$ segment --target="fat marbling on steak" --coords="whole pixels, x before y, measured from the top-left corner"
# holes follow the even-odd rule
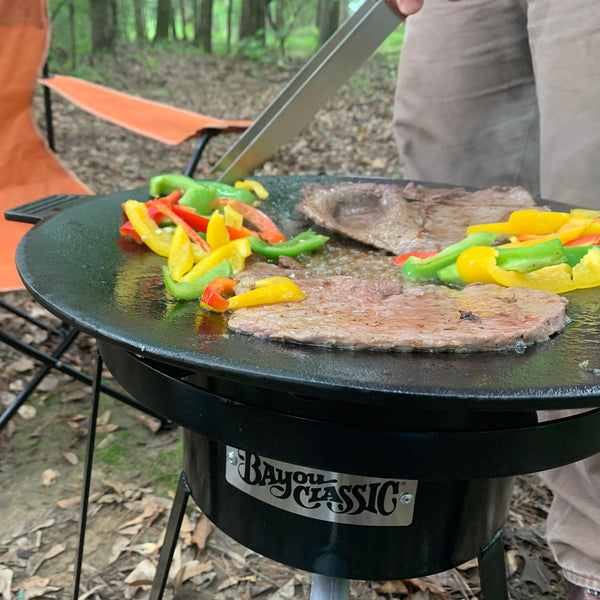
[[[531,196],[522,187],[505,187],[497,186],[484,190],[469,192],[462,188],[428,188],[420,184],[410,183],[406,185],[364,182],[344,182],[331,185],[306,184],[301,189],[303,200],[296,206],[297,210],[319,225],[369,245],[396,254],[418,251],[436,251],[464,239],[468,225],[506,221],[513,211],[534,208],[535,204]]]
[[[459,352],[516,348],[546,340],[564,327],[566,300],[554,293],[524,288],[506,288],[494,285],[471,285],[459,290],[434,285],[416,286],[404,290],[397,282],[382,280],[364,280],[342,275],[324,278],[296,277],[295,281],[306,295],[306,300],[237,309],[229,318],[228,326],[231,330],[260,337],[322,346],[387,351],[455,351]],[[250,269],[243,275],[239,291],[246,289],[250,281],[272,274],[264,271],[269,265],[258,266],[257,270]]]

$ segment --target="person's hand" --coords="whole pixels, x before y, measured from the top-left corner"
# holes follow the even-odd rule
[[[402,15],[408,16],[413,14],[419,11],[422,7],[424,0],[396,0],[397,5],[399,10]]]
[[[397,5],[398,9],[402,15],[408,16],[414,14],[420,10],[423,6],[424,0],[395,0]]]

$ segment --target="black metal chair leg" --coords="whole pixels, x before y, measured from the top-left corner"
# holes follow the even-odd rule
[[[191,493],[187,481],[185,474],[181,473],[176,493],[172,507],[162,548],[160,553],[159,560],[150,595],[148,600],[161,600],[166,584],[172,559],[177,542],[188,499]]]
[[[87,522],[88,509],[95,441],[96,428],[99,404],[103,363],[101,356],[97,352],[96,359],[96,368],[94,372],[88,432],[81,501],[78,543],[74,571],[74,584],[73,599],[77,600],[79,596],[85,537]]]
[[[508,592],[502,530],[499,530],[489,542],[480,550],[478,558],[480,580],[481,584],[481,593],[483,600],[509,600]]]
[[[219,129],[207,129],[198,140],[193,153],[184,172],[185,175],[192,178],[198,163],[205,148],[208,143],[215,135],[219,133]]]
[[[29,381],[27,385],[17,396],[13,401],[0,416],[0,432],[12,417],[27,400],[43,379],[44,379],[51,369],[51,364],[46,363],[41,367],[33,378]],[[53,353],[50,358],[55,361],[58,361],[62,355],[71,345],[79,333],[77,330],[71,330],[57,349]]]
[[[61,361],[60,357],[69,347],[80,332],[75,328],[64,326],[64,340],[52,354],[48,355],[36,348],[19,340],[0,330],[0,340],[20,352],[43,363],[43,365],[27,387],[0,416],[0,431],[8,421],[36,388],[52,367],[78,381],[91,386],[94,382],[90,376]],[[164,430],[173,428],[174,424],[147,408],[129,395],[100,382],[100,389],[104,393],[159,420]]]

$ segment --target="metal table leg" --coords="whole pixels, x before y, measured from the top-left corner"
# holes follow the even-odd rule
[[[311,585],[310,600],[347,600],[349,593],[350,580],[317,574],[312,574],[311,581]]]
[[[173,555],[177,542],[180,529],[188,500],[191,493],[184,473],[181,473],[174,501],[172,506],[165,537],[161,550],[157,570],[153,582],[149,600],[161,600],[167,581]]]
[[[97,419],[98,413],[103,364],[101,356],[97,352],[96,361],[96,367],[93,379],[92,398],[90,412],[89,424],[84,471],[78,541],[76,560],[74,568],[74,587],[73,596],[74,600],[79,599],[79,592],[87,519],[93,460]]]
[[[483,600],[509,600],[508,592],[502,530],[499,530],[487,544],[480,550],[478,558],[479,570],[481,586],[481,591]]]

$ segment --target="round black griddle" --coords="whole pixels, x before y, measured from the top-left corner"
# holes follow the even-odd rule
[[[280,561],[333,577],[387,578],[412,576],[447,569],[478,553],[484,560],[488,541],[501,554],[498,532],[507,515],[513,475],[570,463],[600,451],[600,409],[545,424],[537,423],[536,409],[595,408],[600,400],[600,291],[595,289],[569,293],[569,325],[550,340],[521,351],[491,351],[466,354],[377,352],[324,348],[265,340],[228,332],[225,316],[205,312],[196,301],[178,302],[165,291],[161,269],[166,260],[136,245],[124,243],[118,232],[124,200],[147,200],[147,188],[90,198],[35,226],[23,239],[17,251],[17,266],[27,288],[51,312],[97,339],[101,356],[117,380],[142,404],[185,428],[184,469],[190,479],[190,492],[213,521],[240,542]],[[311,518],[286,505],[272,506],[251,491],[232,485],[226,474],[230,461],[276,461],[272,473],[288,471],[301,482],[351,474],[358,494],[405,484],[368,478],[419,480],[411,526],[372,526]],[[294,210],[303,184],[354,180],[347,177],[261,177],[271,197],[261,206],[290,237],[312,225]],[[501,558],[493,562],[504,577]],[[364,548],[389,550],[366,553]]]
[[[465,409],[523,410],[597,406],[600,389],[600,290],[592,289],[567,293],[570,324],[554,338],[522,351],[490,351],[466,354],[444,353],[393,353],[321,348],[259,339],[227,332],[225,317],[205,313],[196,302],[178,302],[165,291],[160,268],[165,260],[143,250],[124,251],[120,244],[121,203],[130,198],[147,200],[146,188],[91,198],[40,224],[24,238],[17,252],[17,265],[27,288],[48,309],[91,335],[156,360],[231,381],[291,392],[299,395],[350,402],[364,402],[383,407]],[[270,192],[270,199],[262,205],[289,237],[313,225],[294,211],[303,183],[328,183],[352,178],[314,177],[274,177],[261,180]]]

